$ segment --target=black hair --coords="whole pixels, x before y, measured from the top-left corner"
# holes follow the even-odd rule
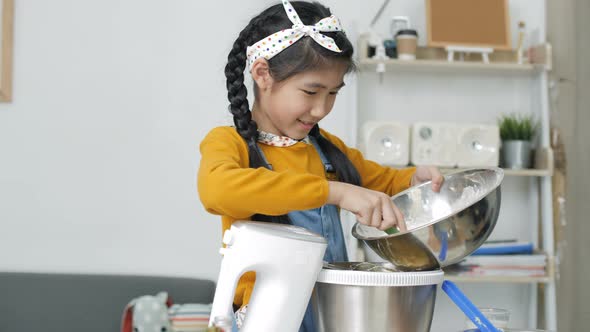
[[[293,24],[288,17],[282,4],[278,4],[268,8],[252,19],[249,23],[240,33],[228,55],[228,62],[225,68],[226,82],[230,104],[229,109],[232,114],[236,130],[248,145],[249,161],[249,167],[254,168],[264,167],[269,168],[264,159],[257,148],[258,133],[256,124],[252,117],[247,98],[247,89],[244,83],[244,73],[247,58],[246,53],[247,47],[272,34],[284,29],[289,29]],[[276,82],[280,82],[300,73],[321,68],[329,68],[339,64],[345,65],[346,73],[355,69],[352,57],[354,48],[342,30],[335,32],[321,32],[334,40],[342,52],[334,52],[326,49],[308,37],[301,38],[297,42],[283,50],[268,61],[270,74]],[[316,124],[309,134],[317,140],[323,152],[334,168],[338,181],[359,185],[361,184],[360,175],[348,157],[332,143],[320,134],[319,126]],[[291,3],[304,25],[313,25],[323,18],[330,16],[330,9],[316,2],[294,1]],[[283,223],[290,223],[287,215],[277,216],[254,215],[253,220]],[[256,97],[258,88],[254,82],[254,92]]]

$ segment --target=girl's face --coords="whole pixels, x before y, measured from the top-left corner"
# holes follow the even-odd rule
[[[347,68],[343,65],[338,65],[331,68],[304,72],[293,76],[281,82],[275,82],[269,74],[262,72],[262,76],[267,75],[269,77],[258,77],[254,67],[252,73],[259,87],[258,95],[253,108],[252,115],[260,130],[278,135],[285,136],[298,140],[305,138],[313,127],[317,123],[330,113],[334,104],[337,93],[344,85],[343,79]]]

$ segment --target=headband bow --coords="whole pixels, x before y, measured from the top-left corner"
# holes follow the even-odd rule
[[[305,25],[302,21],[289,1],[284,0],[282,3],[287,15],[294,25],[289,29],[285,29],[268,36],[252,45],[247,47],[247,57],[248,65],[251,66],[257,58],[263,57],[268,60],[273,57],[286,48],[305,36],[309,36],[316,42],[323,47],[334,52],[340,53],[341,51],[332,38],[325,36],[319,32],[326,32],[343,31],[339,19],[333,15],[322,19],[314,25]]]

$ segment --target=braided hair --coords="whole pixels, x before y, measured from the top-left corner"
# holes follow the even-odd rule
[[[249,23],[240,33],[228,55],[228,60],[225,71],[229,103],[229,110],[233,116],[234,125],[237,131],[248,145],[249,163],[250,168],[269,167],[257,147],[258,132],[257,125],[253,119],[247,98],[247,89],[244,83],[244,72],[247,60],[246,47],[280,30],[291,28],[292,23],[287,16],[281,3],[268,8],[252,19]],[[344,64],[348,72],[355,70],[352,58],[353,47],[343,31],[321,33],[333,39],[342,52],[338,53],[326,49],[309,38],[303,38],[268,60],[270,74],[276,82],[283,81],[295,75],[306,71],[332,67],[336,64]],[[320,134],[319,126],[316,124],[309,134],[315,138],[323,152],[334,168],[338,180],[344,182],[357,185],[361,184],[359,173],[345,154],[332,143]],[[322,19],[331,15],[330,10],[321,4],[301,1],[290,2],[305,25],[312,25]],[[276,216],[258,215],[253,216],[253,220],[290,224],[288,215]],[[258,87],[254,81],[254,95],[258,97]]]

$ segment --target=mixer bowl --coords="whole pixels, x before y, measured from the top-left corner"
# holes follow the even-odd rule
[[[320,271],[311,300],[317,332],[328,332],[332,331],[345,332],[367,331],[376,332],[408,331],[417,332],[429,332],[435,307],[437,285],[444,281],[443,271],[399,272],[389,263],[347,262],[330,263]]]
[[[481,246],[494,229],[498,217],[501,199],[500,185],[504,175],[503,170],[499,168],[485,168],[465,170],[445,175],[445,181],[439,193],[432,191],[430,181],[410,188],[392,197],[394,203],[402,212],[408,231],[393,234],[389,234],[376,228],[364,225],[357,222],[352,229],[353,236],[361,240],[382,258],[390,262],[400,271],[414,271],[435,270],[458,262]]]

